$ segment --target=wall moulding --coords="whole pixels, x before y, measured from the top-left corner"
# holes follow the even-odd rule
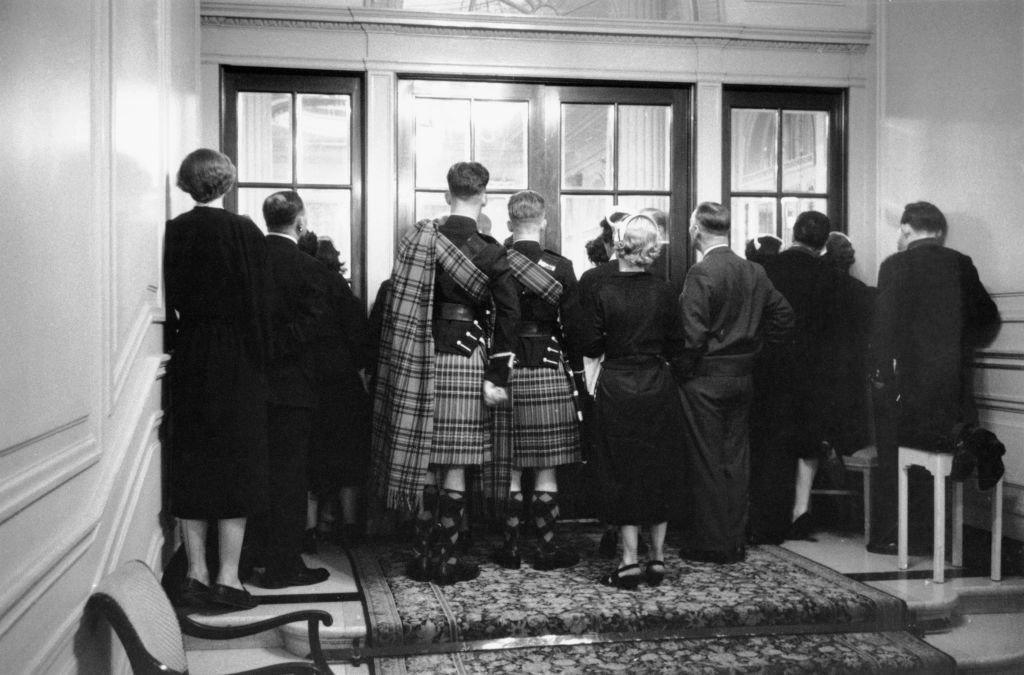
[[[0,525],[32,504],[98,463],[101,454],[94,437],[80,441],[0,483]]]
[[[94,521],[86,523],[76,531],[62,534],[58,533],[52,540],[54,546],[46,548],[50,553],[34,559],[34,563],[20,570],[12,578],[20,580],[0,594],[0,638],[4,635],[28,609],[32,607],[77,561],[89,551],[96,534],[98,522]]]
[[[48,440],[63,434],[87,422],[90,416],[83,415],[30,438],[11,445],[6,448],[0,449],[0,457],[16,453],[26,448],[43,443]]]
[[[871,37],[871,33],[852,31],[816,31],[781,28],[764,28],[740,25],[685,23],[658,21],[628,21],[532,18],[528,21],[518,17],[494,15],[483,16],[348,9],[310,11],[293,8],[240,7],[237,3],[203,3],[201,21],[204,27],[272,29],[289,29],[409,34],[431,37],[478,37],[580,42],[599,39],[603,42],[690,47],[699,46],[740,49],[770,49],[859,54],[866,53]]]

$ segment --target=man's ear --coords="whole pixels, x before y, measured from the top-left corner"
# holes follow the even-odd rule
[[[513,224],[511,220],[507,220],[509,221],[506,221],[508,231],[510,232],[514,232],[514,228]]]
[[[451,199],[452,197],[450,191],[446,190],[444,193],[444,197],[446,204],[450,206],[451,204]]]

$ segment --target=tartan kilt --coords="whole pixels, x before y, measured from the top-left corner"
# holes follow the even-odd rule
[[[505,408],[500,431],[512,434],[512,465],[519,469],[556,467],[581,461],[580,425],[573,396],[573,385],[563,369],[537,368],[518,368],[513,371],[511,379],[512,401],[511,420]]]
[[[482,391],[485,360],[483,349],[478,347],[471,356],[435,352],[434,411],[430,464],[442,466],[479,465],[490,460],[492,451],[492,424],[490,411],[484,403]]]

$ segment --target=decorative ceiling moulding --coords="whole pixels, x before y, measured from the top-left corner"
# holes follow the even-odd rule
[[[693,47],[764,49],[860,54],[865,53],[871,40],[871,33],[851,31],[830,31],[746,26],[717,23],[691,23],[664,21],[634,21],[489,15],[445,14],[348,8],[295,7],[260,3],[203,2],[201,12],[201,25],[212,27],[262,29],[288,29],[367,32],[435,37],[472,37],[550,40],[575,42],[599,40],[604,42]]]

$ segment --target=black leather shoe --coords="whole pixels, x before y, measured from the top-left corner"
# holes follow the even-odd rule
[[[425,582],[430,581],[434,574],[434,564],[427,555],[416,555],[406,566],[406,575],[415,581]]]
[[[571,567],[577,564],[580,560],[579,554],[573,550],[556,546],[552,546],[548,549],[538,548],[537,555],[533,562],[534,569],[541,571],[547,571]]]
[[[288,572],[275,572],[269,569],[255,578],[252,583],[261,588],[271,589],[318,584],[329,579],[330,573],[326,568],[315,568],[301,567]]]
[[[649,586],[655,587],[661,584],[665,576],[665,566],[663,561],[659,560],[652,560],[647,563],[644,570],[644,577]]]
[[[786,534],[785,539],[790,540],[812,540],[812,535],[814,531],[813,522],[809,512],[805,512],[794,520]]]
[[[436,567],[432,580],[439,586],[449,585],[460,582],[472,580],[478,577],[480,571],[478,565],[459,560],[452,563],[445,561],[439,562]]]
[[[250,609],[259,605],[259,601],[244,589],[238,589],[218,583],[214,583],[211,588],[211,594],[210,598],[212,603],[235,609]]]
[[[211,591],[210,587],[190,577],[186,577],[182,581],[178,588],[173,604],[177,607],[184,609],[197,610],[204,608],[210,603],[211,597]]]
[[[508,547],[505,546],[495,549],[491,556],[492,560],[500,566],[506,569],[520,569],[522,561],[520,551],[518,547]]]
[[[597,580],[603,585],[628,590],[634,590],[638,588],[641,578],[640,569],[638,563],[617,568],[617,569],[611,572],[602,576]]]

